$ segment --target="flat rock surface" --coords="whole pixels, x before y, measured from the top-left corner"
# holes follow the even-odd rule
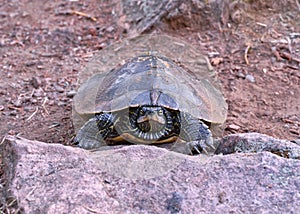
[[[228,155],[198,156],[188,156],[170,152],[164,149],[151,146],[136,145],[132,146],[116,147],[106,150],[92,152],[56,144],[50,144],[9,136],[2,145],[2,154],[4,158],[5,173],[10,194],[18,200],[18,205],[24,213],[300,213],[300,163],[299,159],[285,158],[266,151],[255,153],[237,153]],[[300,149],[297,144],[291,143],[295,150]]]

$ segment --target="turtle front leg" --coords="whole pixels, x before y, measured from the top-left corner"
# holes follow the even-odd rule
[[[191,154],[199,154],[203,153],[208,154],[214,152],[216,148],[215,148],[213,144],[213,140],[211,132],[209,129],[209,127],[200,120],[196,118],[194,118],[190,115],[186,113],[181,113],[181,127],[179,137],[184,141],[183,145],[179,146],[184,150],[180,153]],[[180,144],[179,142],[177,146],[181,145]]]
[[[87,121],[79,131],[75,138],[74,139],[74,144],[75,144],[79,147],[86,149],[94,149],[107,145],[105,141],[106,138],[110,136],[113,132],[113,128],[114,118],[112,114],[108,113],[101,113],[96,115],[92,118]]]

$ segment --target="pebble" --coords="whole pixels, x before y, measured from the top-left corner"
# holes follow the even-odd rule
[[[64,88],[58,85],[56,85],[55,88],[56,91],[60,93],[63,93],[65,91]]]
[[[236,131],[240,129],[240,126],[234,124],[230,124],[228,127],[233,130],[237,130]]]
[[[236,65],[236,67],[235,65],[233,69],[237,70],[241,70],[243,68],[240,66]]]
[[[40,78],[36,77],[32,77],[31,82],[32,86],[36,89],[40,87],[41,86],[41,82]]]
[[[42,91],[38,90],[39,91],[35,91],[33,95],[35,97],[41,97],[44,93]]]
[[[13,110],[9,112],[9,116],[16,116],[17,115],[17,111],[15,110]]]
[[[245,79],[253,83],[255,83],[255,79],[254,76],[253,76],[249,74],[248,73],[245,77]]]
[[[289,117],[289,119],[294,121],[297,122],[295,121],[300,121],[300,116],[294,115],[293,115]]]
[[[25,63],[25,67],[26,66],[28,67],[33,66],[37,64],[37,61],[29,61]]]
[[[239,72],[238,75],[238,77],[243,78],[245,78],[245,75],[241,72]]]
[[[31,99],[31,103],[34,104],[36,104],[37,103],[37,99]]]
[[[34,107],[31,105],[28,105],[24,106],[24,111],[25,111],[29,112],[34,111]]]
[[[4,106],[2,105],[0,105],[0,111],[3,111],[4,110]]]
[[[48,105],[51,106],[55,105],[55,101],[52,99],[48,101]]]
[[[60,101],[56,104],[59,106],[65,106],[68,105],[64,102]]]
[[[0,95],[6,95],[8,93],[4,90],[0,89]]]
[[[66,94],[67,97],[69,98],[73,98],[76,94],[77,92],[74,90],[70,90],[72,91],[68,91]]]
[[[19,100],[17,100],[14,102],[13,103],[14,106],[17,107],[21,107],[22,105],[22,101],[18,99]]]
[[[110,33],[113,31],[114,31],[114,27],[112,26],[108,27],[107,26],[106,31]]]

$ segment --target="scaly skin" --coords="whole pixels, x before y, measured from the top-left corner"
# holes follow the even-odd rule
[[[122,112],[110,113],[102,113],[96,114],[93,118],[86,122],[84,126],[80,129],[74,141],[80,147],[86,149],[95,149],[105,145],[113,145],[125,142],[144,144],[155,144],[173,142],[177,139],[179,139],[184,142],[177,143],[171,150],[186,154],[194,154],[207,153],[207,148],[209,147],[213,148],[213,142],[211,133],[207,125],[204,124],[201,120],[194,118],[189,114],[176,111],[157,106],[142,106],[135,108],[131,108],[127,117]],[[156,120],[151,124],[147,119],[149,114],[149,118],[154,118],[161,123],[154,127]],[[149,123],[153,127],[149,127]]]

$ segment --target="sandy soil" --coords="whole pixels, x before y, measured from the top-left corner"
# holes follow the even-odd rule
[[[117,24],[113,11],[114,5],[107,1],[90,1],[86,3],[79,1],[33,1],[25,0],[19,1],[3,0],[0,4],[0,74],[1,78],[0,91],[0,135],[13,134],[50,143],[70,144],[74,134],[72,123],[72,98],[78,86],[77,81],[77,74],[99,50],[118,40],[124,40],[126,36]],[[300,13],[296,10],[285,11],[284,7],[280,12],[267,8],[261,8],[247,13],[242,20],[232,18],[229,26],[215,30],[200,31],[186,27],[182,27],[178,29],[156,27],[152,29],[157,32],[165,32],[183,39],[189,42],[208,56],[219,75],[229,107],[228,118],[226,125],[225,134],[240,132],[259,132],[278,138],[292,140],[299,139],[300,131],[300,68]],[[73,11],[84,12],[88,17]]]

